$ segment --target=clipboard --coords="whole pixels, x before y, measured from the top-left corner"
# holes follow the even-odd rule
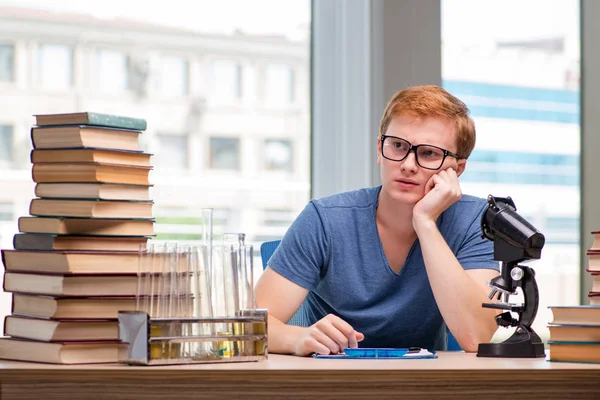
[[[313,358],[326,359],[436,359],[437,357],[436,352],[416,347],[411,347],[409,348],[346,348],[343,353],[337,354],[322,355],[320,354],[313,354]]]

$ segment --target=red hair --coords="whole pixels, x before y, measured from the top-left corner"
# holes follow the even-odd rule
[[[470,116],[468,107],[460,100],[439,86],[430,85],[412,87],[396,92],[389,101],[381,119],[379,131],[380,136],[385,133],[394,116],[407,115],[419,118],[434,117],[441,117],[453,123],[456,129],[457,153],[462,159],[467,159],[475,146],[476,134],[474,122]]]

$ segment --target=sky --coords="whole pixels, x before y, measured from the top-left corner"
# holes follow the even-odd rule
[[[98,18],[110,18],[120,17],[143,20],[147,22],[211,33],[230,33],[238,28],[248,34],[285,34],[292,37],[302,28],[307,29],[310,18],[310,0],[172,0],[166,1],[144,0],[0,0],[0,6],[11,6],[27,8],[37,8],[55,11],[68,11],[93,15]]]
[[[448,39],[473,41],[525,39],[544,38],[561,35],[578,38],[580,26],[579,19],[579,0],[442,0],[442,36]]]
[[[212,33],[230,33],[236,29],[251,34],[284,34],[292,38],[308,28],[310,20],[310,0],[170,0],[166,2],[149,0],[0,0],[0,5],[41,8],[56,11],[71,11],[90,14],[100,18],[124,17],[164,25]],[[564,36],[577,44],[579,35],[579,0],[442,0],[442,36],[445,42],[458,42],[471,45],[499,40],[530,39]],[[419,1],[415,0],[394,0],[399,1]]]

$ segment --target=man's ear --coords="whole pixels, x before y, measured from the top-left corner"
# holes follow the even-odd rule
[[[377,164],[381,164],[381,137],[380,135],[377,139]]]
[[[458,167],[457,168],[457,176],[459,176],[463,173],[466,168],[467,160],[465,159],[461,159],[457,160]]]

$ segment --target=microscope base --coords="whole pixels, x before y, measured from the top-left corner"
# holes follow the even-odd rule
[[[525,341],[523,342],[515,342],[509,343],[505,342],[501,343],[480,343],[478,349],[477,357],[488,357],[511,358],[538,358],[545,357],[544,344],[540,342],[538,343],[533,343],[530,341]]]

